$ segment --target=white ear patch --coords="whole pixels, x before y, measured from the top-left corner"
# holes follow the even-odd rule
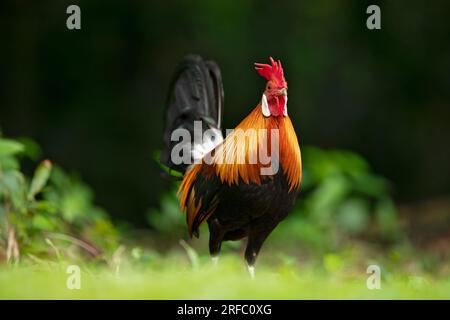
[[[287,110],[287,101],[288,99],[286,95],[285,97],[285,103],[283,113],[284,116],[287,116],[288,115]]]
[[[269,117],[271,114],[268,105],[267,99],[264,93],[262,97],[261,104],[262,112],[265,117]]]

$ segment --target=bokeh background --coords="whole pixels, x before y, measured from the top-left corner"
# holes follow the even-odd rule
[[[170,186],[159,177],[159,169],[153,159],[153,152],[160,147],[164,104],[170,77],[177,62],[187,53],[197,53],[217,61],[222,68],[225,92],[224,127],[231,128],[247,115],[260,98],[264,82],[253,69],[253,62],[264,62],[271,55],[282,60],[289,85],[289,110],[302,144],[327,149],[348,149],[363,156],[375,172],[389,180],[393,198],[412,218],[419,211],[423,217],[430,211],[448,212],[450,192],[450,44],[449,3],[444,1],[378,1],[382,11],[382,30],[369,31],[366,27],[366,7],[373,2],[343,0],[299,1],[94,1],[17,1],[0,2],[0,125],[4,134],[10,137],[31,137],[43,147],[44,157],[80,174],[95,191],[97,203],[108,210],[115,219],[146,227],[148,209],[159,205],[161,196]],[[70,31],[66,28],[66,7],[71,4],[79,4],[82,14],[82,30]],[[440,216],[439,225],[450,220],[448,215]],[[31,172],[34,167],[25,163],[25,170]]]
[[[346,0],[270,1],[243,0],[237,1],[175,1],[1,0],[0,7],[0,298],[139,298],[217,299],[346,298],[374,299],[449,298],[450,289],[450,4],[445,0],[376,1]],[[215,60],[222,67],[225,95],[224,128],[233,128],[259,101],[266,81],[255,73],[253,62],[266,62],[270,55],[282,61],[289,86],[289,112],[302,145],[303,179],[299,198],[289,217],[276,228],[265,243],[257,262],[257,281],[249,280],[242,257],[245,241],[225,242],[218,267],[210,265],[207,226],[202,226],[200,239],[189,239],[176,194],[176,184],[163,179],[154,154],[162,147],[163,113],[170,78],[178,61],[190,52]],[[66,265],[80,265],[84,290],[66,290]],[[66,27],[66,8],[73,3],[81,7],[81,30],[70,31]],[[381,8],[381,30],[366,29],[367,5],[377,3]],[[382,290],[366,290],[368,265],[380,266]]]

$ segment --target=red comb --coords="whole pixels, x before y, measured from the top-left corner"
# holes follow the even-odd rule
[[[269,81],[271,80],[276,81],[280,86],[284,86],[287,84],[286,83],[282,66],[280,60],[276,61],[271,57],[269,57],[271,64],[272,65],[257,63],[255,63],[255,68],[259,74],[265,78]]]

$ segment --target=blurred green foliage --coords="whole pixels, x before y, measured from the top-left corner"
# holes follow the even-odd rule
[[[31,178],[21,171],[21,163],[26,157],[35,161],[42,156],[40,148],[30,139],[11,140],[0,137],[0,263],[4,260],[15,266],[20,260],[20,268],[9,268],[0,265],[0,297],[15,298],[233,298],[404,298],[430,297],[442,298],[449,292],[448,263],[433,255],[422,253],[397,240],[403,239],[395,207],[390,197],[389,183],[372,172],[367,162],[355,153],[336,150],[324,150],[312,147],[303,147],[304,178],[300,195],[293,213],[273,233],[263,251],[258,264],[257,281],[250,281],[238,252],[240,242],[227,243],[218,266],[212,266],[206,249],[207,233],[198,242],[179,240],[187,237],[184,217],[181,213],[176,194],[176,185],[161,197],[160,207],[148,211],[148,221],[155,232],[140,233],[136,228],[130,233],[119,232],[109,219],[107,213],[93,204],[93,191],[76,176],[69,174],[46,159],[38,163]],[[366,269],[370,263],[382,266],[383,291],[377,292],[365,289]],[[74,263],[81,265],[83,290],[78,292],[66,289],[66,267]],[[371,247],[369,239],[392,244],[385,252]],[[312,253],[312,259],[304,259],[304,252]],[[23,291],[24,281],[31,290]],[[230,249],[237,252],[227,254]]]
[[[395,206],[390,194],[390,189],[388,181],[372,172],[366,160],[353,152],[340,150],[324,150],[313,147],[304,147],[302,151],[304,172],[300,196],[295,209],[288,219],[288,223],[281,224],[280,229],[275,236],[284,242],[289,241],[297,241],[309,245],[315,249],[328,250],[338,250],[351,239],[356,237],[362,239],[374,239],[378,242],[392,242],[403,239],[403,234],[400,227]]]
[[[21,171],[20,160],[24,157],[35,159],[40,154],[39,147],[29,139],[16,140],[6,139],[0,136],[0,247],[6,260],[17,263],[22,255],[37,259],[54,254],[59,258],[66,256],[77,257],[80,251],[98,259],[104,253],[112,250],[117,247],[118,234],[105,211],[93,204],[93,195],[92,190],[75,176],[67,174],[64,170],[52,164],[48,159],[39,163],[32,177],[28,177]]]

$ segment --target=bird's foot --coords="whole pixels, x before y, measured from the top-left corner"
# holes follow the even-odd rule
[[[214,256],[210,259],[212,259],[212,262],[214,266],[217,266],[218,265],[219,257],[220,256]]]
[[[252,280],[253,279],[255,278],[255,267],[251,265],[248,265],[248,271]]]

